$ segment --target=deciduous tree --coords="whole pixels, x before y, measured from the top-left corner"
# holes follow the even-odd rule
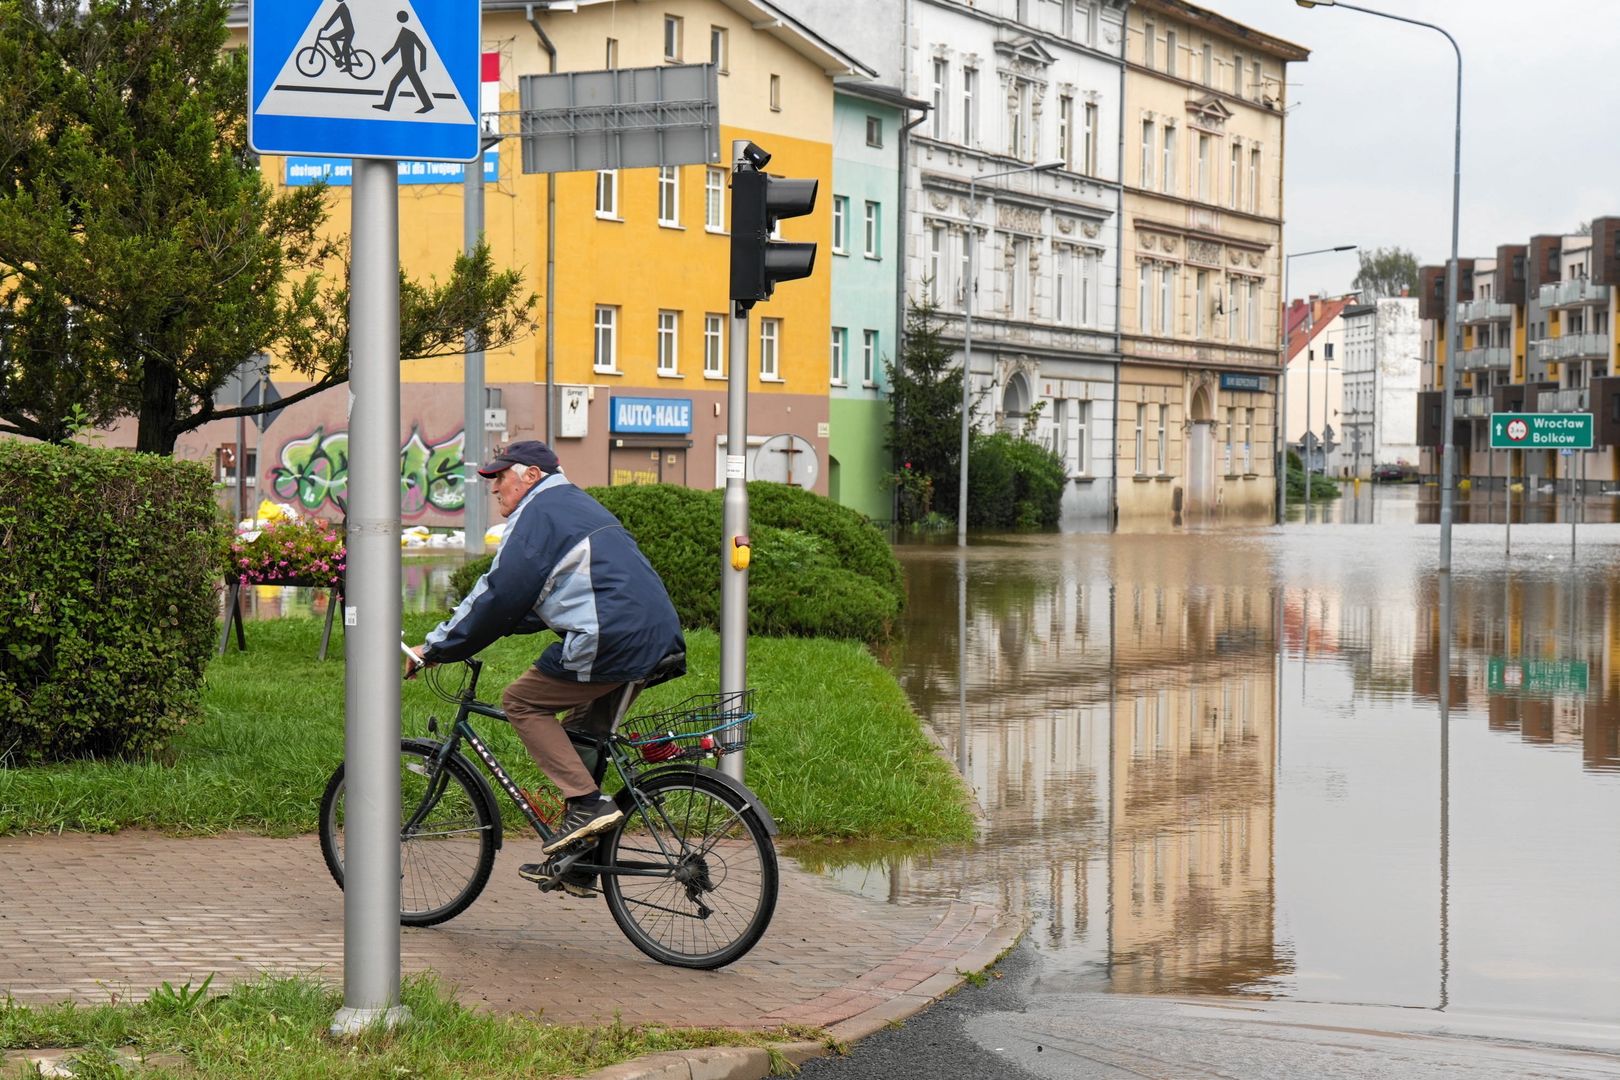
[[[1404,288],[1409,295],[1416,295],[1418,279],[1418,263],[1416,257],[1408,250],[1398,247],[1380,248],[1369,251],[1364,250],[1359,253],[1360,268],[1351,285],[1360,293],[1362,302],[1369,303],[1375,300],[1400,296]]]

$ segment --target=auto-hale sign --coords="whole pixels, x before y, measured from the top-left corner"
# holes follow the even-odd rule
[[[1585,413],[1492,413],[1491,418],[1491,449],[1591,449],[1593,445],[1593,416]]]

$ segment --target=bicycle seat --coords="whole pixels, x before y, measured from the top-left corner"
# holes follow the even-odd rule
[[[684,675],[686,671],[686,655],[684,651],[676,651],[666,656],[645,676],[639,681],[647,688]]]

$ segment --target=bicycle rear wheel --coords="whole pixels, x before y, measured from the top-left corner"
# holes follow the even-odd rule
[[[725,784],[701,773],[676,770],[655,775],[638,788],[646,805],[621,792],[625,817],[602,842],[603,890],[611,914],[623,932],[642,952],[667,965],[705,969],[723,967],[747,953],[762,937],[774,913],[779,881],[776,853],[767,828],[745,800]]]
[[[401,743],[400,920],[403,925],[428,926],[446,921],[466,909],[485,888],[493,866],[498,827],[496,813],[470,764],[458,754],[450,757],[440,767],[434,764],[439,745],[431,740],[405,739]],[[329,781],[321,803],[319,829],[322,852],[329,870],[341,889],[344,882],[344,770],[341,764]]]
[[[295,63],[298,71],[306,77],[317,77],[324,72],[327,61],[326,52],[318,45],[310,45],[297,51],[295,58]]]

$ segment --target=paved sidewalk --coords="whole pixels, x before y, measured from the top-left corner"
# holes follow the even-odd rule
[[[402,930],[402,964],[407,972],[431,968],[456,987],[462,1002],[543,1015],[553,1022],[624,1021],[753,1028],[792,1023],[837,1027],[843,1037],[857,1037],[891,1018],[912,1014],[958,981],[957,970],[978,970],[1015,939],[1017,927],[993,910],[974,904],[888,905],[841,892],[784,858],[780,901],[767,936],[747,957],[716,973],[662,966],[639,953],[618,930],[602,901],[539,893],[515,874],[531,846],[517,841],[502,848],[489,888],[467,912],[439,928]],[[0,837],[0,991],[23,1003],[142,997],[162,982],[197,984],[212,972],[217,986],[262,972],[316,972],[336,982],[343,976],[342,896],[326,872],[315,837],[276,839],[244,835],[185,839],[133,831],[110,836]]]

